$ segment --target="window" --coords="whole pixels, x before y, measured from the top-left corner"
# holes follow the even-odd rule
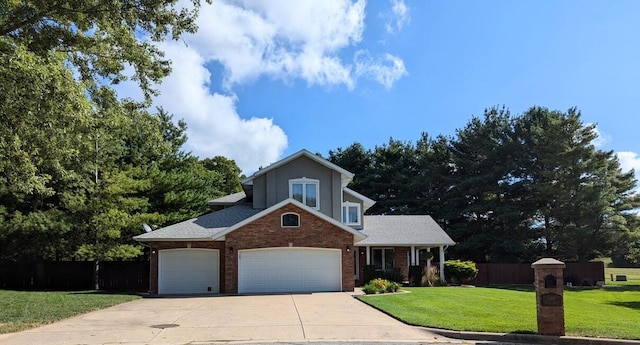
[[[361,205],[357,203],[348,202],[344,202],[342,208],[342,223],[349,225],[360,225],[360,219]]]
[[[299,221],[299,215],[294,213],[286,213],[282,215],[282,227],[299,227],[300,222]]]
[[[289,180],[289,197],[290,197],[312,208],[319,209],[319,181],[314,179],[300,178],[302,179]]]
[[[373,264],[376,271],[386,270],[394,268],[394,252],[393,248],[373,248]]]

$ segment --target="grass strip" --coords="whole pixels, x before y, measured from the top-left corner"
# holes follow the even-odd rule
[[[94,291],[67,292],[53,291],[22,291],[0,290],[0,333],[6,333],[19,331],[47,324],[73,316],[100,309],[140,298],[135,295],[102,293]]]

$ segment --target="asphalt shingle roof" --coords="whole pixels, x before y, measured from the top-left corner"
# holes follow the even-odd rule
[[[252,208],[250,204],[240,204],[215,212],[206,214],[199,217],[158,229],[151,232],[140,235],[134,237],[134,239],[142,241],[167,240],[206,239],[212,239],[213,236],[229,227],[238,223],[262,211],[261,210]]]
[[[242,201],[246,198],[246,194],[243,192],[239,192],[232,194],[228,195],[215,199],[208,201],[208,205],[226,205],[238,203]]]
[[[360,231],[368,237],[357,243],[358,246],[375,245],[397,245],[401,246],[438,245],[454,245],[455,243],[437,223],[429,215],[386,215],[384,216],[364,216],[364,228]],[[259,209],[253,209],[250,203],[242,203],[216,212],[210,213],[182,222],[178,223],[143,234],[134,237],[134,239],[144,242],[166,240],[211,240],[219,233],[263,211]]]
[[[357,243],[358,246],[373,245],[404,245],[408,246],[415,245],[454,245],[455,243],[441,227],[429,215],[376,215],[372,216],[363,216],[364,226],[362,232],[367,235],[367,238]]]

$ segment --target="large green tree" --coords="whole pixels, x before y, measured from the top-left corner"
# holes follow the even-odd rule
[[[147,98],[154,93],[153,84],[158,83],[170,72],[170,63],[154,43],[170,39],[177,40],[182,34],[195,32],[196,28],[195,21],[200,4],[199,0],[191,0],[190,6],[186,7],[181,5],[178,0],[88,0],[25,1],[9,0],[0,4],[0,36],[4,43],[14,46],[20,46],[37,56],[47,57],[53,52],[64,54],[67,62],[72,64],[90,90],[95,90],[104,83],[118,83],[124,80],[131,79],[137,82]],[[133,70],[132,76],[125,73],[129,65]]]
[[[526,207],[521,202],[522,192],[515,174],[519,168],[517,164],[518,146],[514,142],[512,134],[512,117],[508,110],[492,108],[485,111],[483,118],[474,118],[462,129],[457,131],[457,137],[450,142],[452,154],[450,188],[445,198],[449,206],[446,217],[449,224],[448,229],[451,235],[458,243],[452,250],[459,256],[479,261],[516,261],[525,250],[525,244],[528,237],[527,230],[523,220],[527,212]]]
[[[607,152],[595,149],[593,141],[597,136],[594,125],[586,125],[581,121],[579,111],[570,108],[567,112],[553,111],[535,106],[515,120],[515,134],[522,153],[519,157],[520,174],[516,177],[526,186],[524,196],[533,213],[529,219],[530,226],[538,231],[546,255],[559,257],[566,260],[588,260],[600,255],[609,255],[622,234],[631,230],[628,226],[631,209],[639,206],[637,198],[632,195],[636,183],[633,172],[623,173],[617,158],[612,151]]]
[[[596,134],[593,125],[584,124],[576,108],[564,112],[535,107],[520,115],[512,115],[505,107],[487,109],[482,117],[474,117],[451,138],[441,136],[433,138],[425,134],[414,144],[392,140],[369,151],[357,143],[343,149],[329,151],[329,160],[357,174],[351,187],[379,202],[367,212],[371,214],[431,214],[458,244],[449,249],[449,256],[478,261],[509,262],[534,260],[542,256],[552,256],[565,260],[582,261],[603,255],[611,255],[631,262],[638,261],[640,230],[637,210],[640,206],[640,196],[634,193],[636,186],[633,172],[623,173],[615,153],[596,149],[593,144]]]

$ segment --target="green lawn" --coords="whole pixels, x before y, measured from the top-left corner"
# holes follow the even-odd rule
[[[85,292],[45,292],[0,290],[0,333],[5,333],[18,331],[39,326],[50,323],[76,315],[103,308],[140,298],[135,295],[109,294],[91,291]]]
[[[489,288],[469,287],[405,288],[411,293],[384,295],[360,296],[361,300],[410,324],[453,330],[510,333],[537,333],[536,321],[535,292],[533,287],[525,287],[493,287]],[[565,290],[565,325],[567,335],[629,339],[640,339],[640,285],[630,285],[626,284],[597,289],[570,288]]]

